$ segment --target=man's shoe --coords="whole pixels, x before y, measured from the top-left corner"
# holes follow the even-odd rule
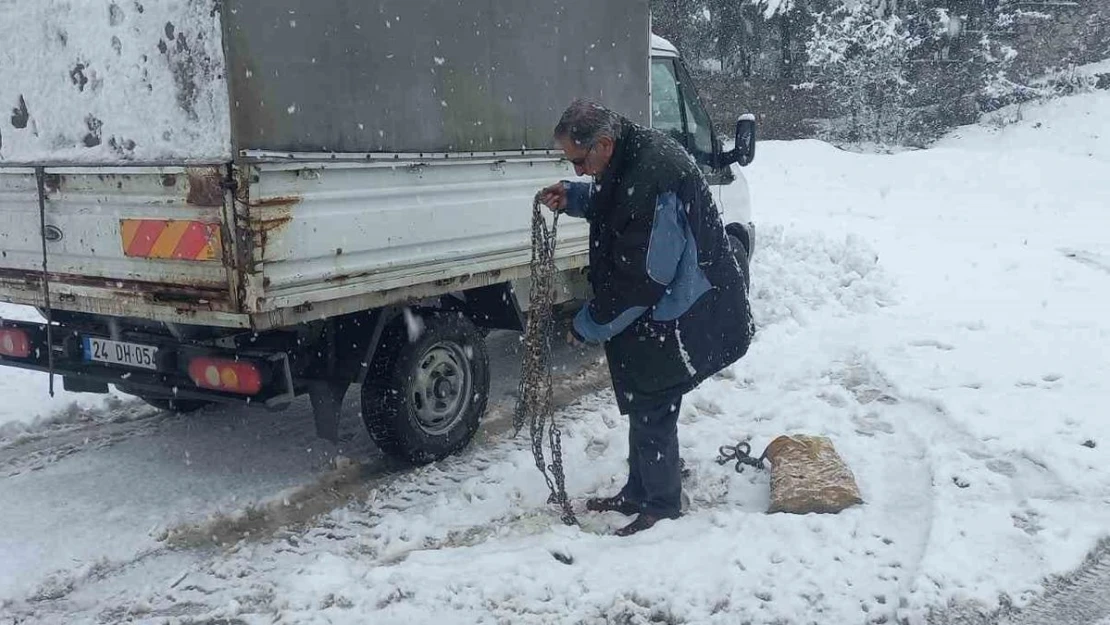
[[[626,499],[621,494],[616,496],[605,498],[589,498],[586,503],[587,510],[598,512],[607,512],[611,511],[618,512],[627,516],[631,516],[640,513],[641,509],[639,505]]]
[[[641,513],[633,522],[626,526],[617,530],[616,535],[622,537],[626,537],[651,528],[658,522],[666,517],[657,516],[647,513]]]

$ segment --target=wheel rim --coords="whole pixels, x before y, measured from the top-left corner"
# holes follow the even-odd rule
[[[459,345],[449,342],[440,342],[430,347],[421,357],[414,373],[408,398],[413,412],[421,429],[432,435],[442,434],[448,431],[463,417],[471,401],[472,376],[467,356]]]

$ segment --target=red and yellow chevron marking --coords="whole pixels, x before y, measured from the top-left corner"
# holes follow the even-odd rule
[[[125,255],[129,257],[199,261],[211,261],[217,259],[221,248],[220,225],[216,223],[174,220],[125,219],[120,221],[122,245]]]

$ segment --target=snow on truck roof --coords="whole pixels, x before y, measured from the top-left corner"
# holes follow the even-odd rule
[[[140,4],[98,0],[73,5],[57,0],[17,0],[0,3],[0,78],[0,136],[0,166],[42,163],[94,163],[140,161],[227,161],[231,154],[227,82],[224,76],[220,18],[213,11],[213,0],[165,0]]]
[[[398,3],[384,20],[376,3],[321,3],[316,0],[173,0],[126,2],[115,0],[0,0],[0,141],[0,166],[224,163],[246,150],[291,153],[404,153],[549,149],[548,122],[559,115],[566,93],[594,97],[646,124],[649,118],[650,80],[645,54],[669,55],[674,48],[660,38],[651,52],[649,15],[645,0],[561,0],[557,3],[490,2],[477,11],[470,3],[414,0]],[[564,41],[558,33],[572,31],[595,44],[585,48]],[[560,26],[536,31],[535,22]]]
[[[651,42],[652,53],[664,53],[668,55],[678,56],[678,50],[670,41],[652,33]]]

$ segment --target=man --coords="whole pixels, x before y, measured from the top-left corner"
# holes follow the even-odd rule
[[[746,354],[754,331],[742,270],[735,259],[713,198],[702,171],[680,144],[661,132],[644,128],[597,104],[576,99],[564,113],[555,130],[555,140],[579,175],[594,176],[594,184],[563,181],[541,190],[541,201],[553,210],[590,221],[590,282],[594,296],[574,318],[573,333],[578,341],[604,344],[620,413],[629,415],[629,471],[626,484],[616,496],[588,500],[588,510],[615,511],[638,518],[616,532],[623,537],[650,528],[662,519],[674,519],[680,515],[681,483],[677,423],[683,394]]]

